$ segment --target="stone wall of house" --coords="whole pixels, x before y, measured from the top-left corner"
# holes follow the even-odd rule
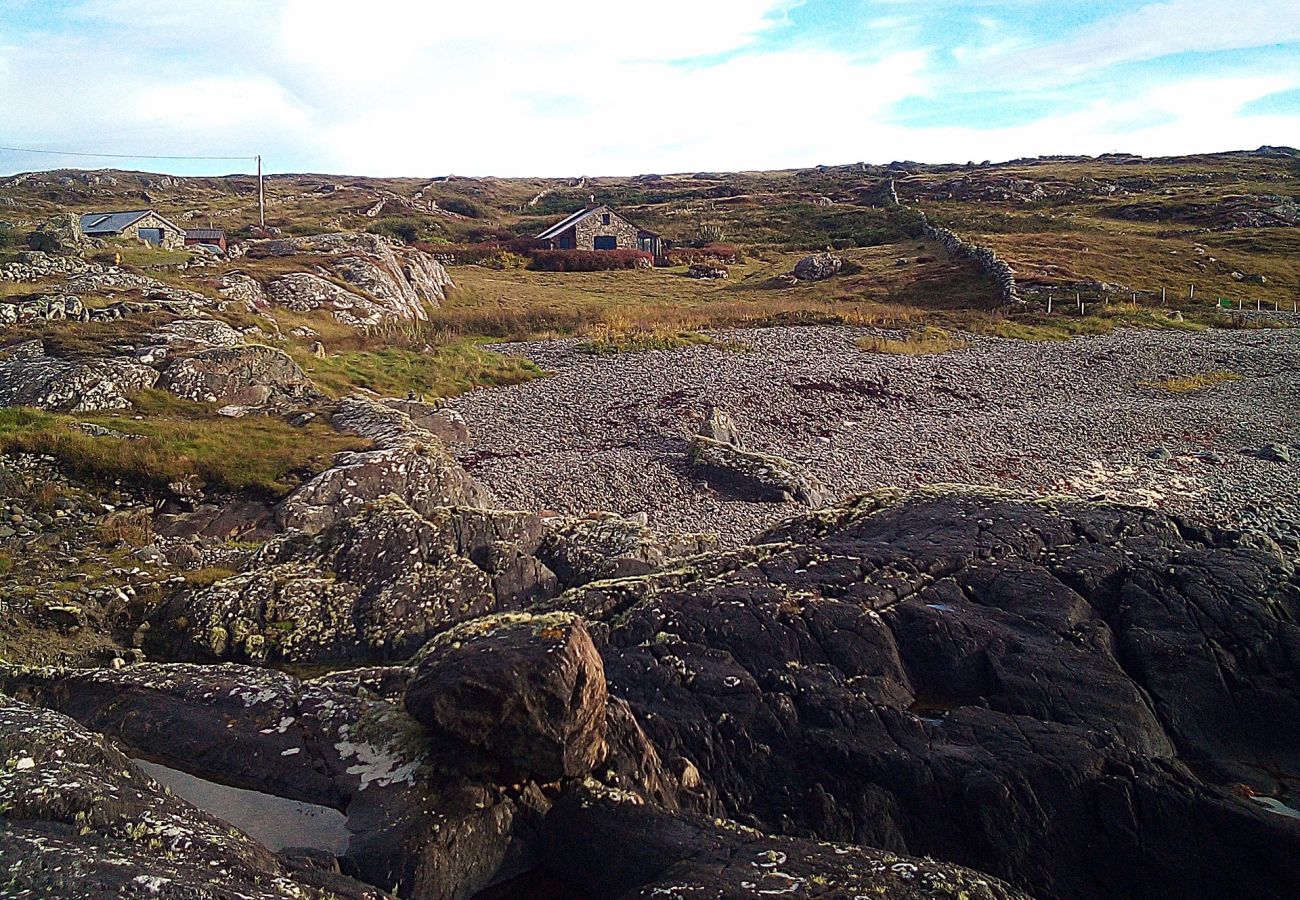
[[[574,225],[577,250],[594,250],[594,239],[598,236],[614,236],[617,240],[617,250],[639,250],[638,242],[639,228],[607,208],[600,208]],[[608,214],[610,218],[608,226],[602,223],[602,214]]]
[[[139,229],[147,229],[158,228],[162,229],[162,247],[169,249],[183,248],[184,244],[184,232],[165,222],[162,218],[151,212],[123,230],[121,236],[139,239]]]

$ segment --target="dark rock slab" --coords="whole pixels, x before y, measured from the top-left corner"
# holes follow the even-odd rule
[[[293,869],[250,838],[164,790],[101,735],[89,731],[66,716],[0,696],[0,858],[5,862],[4,896],[78,899],[90,897],[222,898],[236,896],[258,900],[329,897],[379,900],[386,893],[339,874],[298,879]]]
[[[444,632],[422,649],[415,663],[415,674],[404,698],[407,711],[427,727],[489,754],[510,770],[517,770],[542,783],[587,775],[605,754],[606,685],[601,660],[583,623],[571,615],[559,613],[546,615],[508,614],[475,620]]]
[[[761,829],[941,857],[990,872],[1039,895],[1055,897],[1278,897],[1300,878],[1300,823],[1244,799],[1251,790],[1290,803],[1300,782],[1300,592],[1295,565],[1272,545],[1191,526],[1158,512],[1086,503],[1030,502],[998,493],[937,490],[911,494],[884,492],[792,520],[763,536],[764,545],[674,571],[574,590],[561,605],[588,618],[601,648],[611,695],[625,699],[663,759],[684,759],[697,771],[708,811]]]

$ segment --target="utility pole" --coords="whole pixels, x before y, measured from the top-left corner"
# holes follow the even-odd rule
[[[261,227],[265,228],[265,218],[264,195],[262,165],[262,158],[259,153],[256,157],[257,165],[258,187],[259,217],[259,223]]]

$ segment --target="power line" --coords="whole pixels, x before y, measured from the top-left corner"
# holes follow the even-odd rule
[[[262,158],[260,154],[246,157],[242,156],[176,155],[143,155],[104,153],[81,153],[77,152],[0,146],[0,151],[79,157],[154,160],[212,160],[235,161],[255,161],[257,165],[259,220],[265,227],[265,198],[263,185]]]
[[[86,153],[67,151],[0,146],[0,151],[81,157],[128,159],[173,160],[204,160],[247,161],[256,160],[257,156],[215,156],[193,155],[157,155],[106,153]]]

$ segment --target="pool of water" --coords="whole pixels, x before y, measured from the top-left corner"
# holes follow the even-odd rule
[[[290,847],[305,847],[340,855],[346,851],[350,835],[345,814],[332,808],[279,797],[261,792],[222,785],[166,766],[139,759],[132,759],[137,766],[182,799],[236,827],[274,852]]]

